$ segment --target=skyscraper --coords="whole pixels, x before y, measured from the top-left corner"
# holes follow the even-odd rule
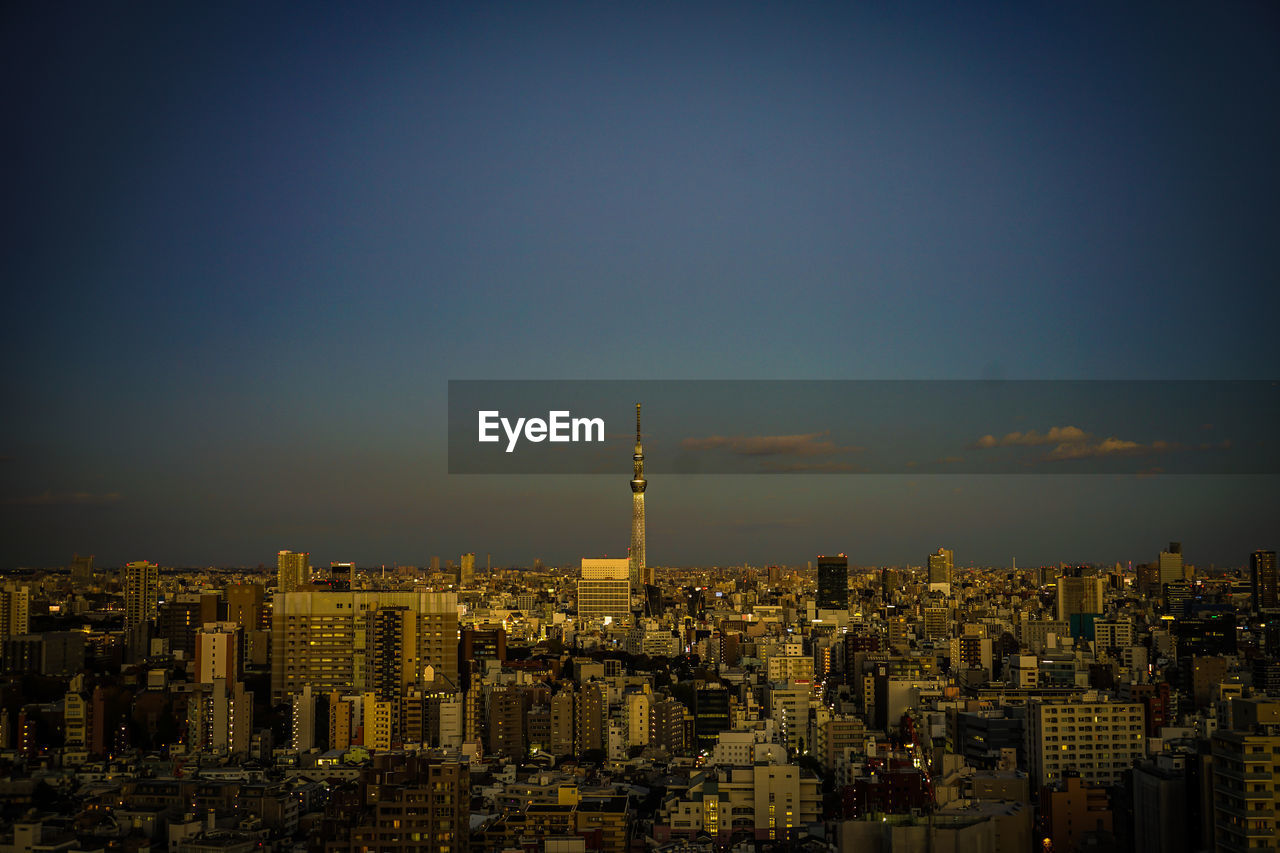
[[[1159,581],[1161,585],[1177,582],[1184,580],[1183,556],[1181,550],[1181,542],[1171,542],[1167,551],[1161,551],[1158,560]]]
[[[28,587],[14,583],[9,583],[0,588],[0,639],[28,634],[29,629],[29,610],[30,592]]]
[[[157,613],[158,565],[144,560],[127,563],[125,571],[125,622],[126,630],[132,629],[144,624]]]
[[[821,609],[842,610],[848,608],[848,560],[846,555],[841,554],[834,556],[818,556],[818,585],[817,606]]]
[[[645,583],[650,583],[652,579],[647,576],[646,567],[645,494],[647,483],[643,474],[644,456],[641,435],[641,404],[636,403],[636,442],[633,457],[633,477],[630,483],[633,496],[633,504],[629,560],[629,575],[631,592],[639,592]]]
[[[284,549],[278,553],[278,564],[277,593],[287,593],[297,591],[310,580],[309,552],[293,552]]]
[[[928,578],[931,589],[936,584],[945,584],[949,587],[951,583],[954,566],[954,551],[940,547],[936,553],[928,555]]]
[[[145,560],[128,563],[125,568],[125,633],[127,654],[130,661],[136,661],[147,653],[149,620],[157,614],[158,565]]]
[[[460,588],[466,588],[474,585],[474,573],[475,553],[467,553],[461,555],[458,579],[458,584]]]
[[[1278,590],[1278,581],[1275,551],[1267,551],[1257,550],[1251,556],[1252,596],[1255,610],[1265,608],[1275,608],[1280,606],[1280,590]]]

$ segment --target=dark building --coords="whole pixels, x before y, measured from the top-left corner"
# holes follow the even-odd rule
[[[1280,607],[1280,596],[1277,585],[1276,551],[1258,551],[1251,554],[1251,568],[1252,596],[1255,610],[1262,609],[1270,609]]]
[[[1186,660],[1194,656],[1234,655],[1237,651],[1237,620],[1233,613],[1217,613],[1201,618],[1185,618],[1175,621],[1173,631],[1176,642],[1176,650],[1179,661]]]
[[[205,623],[221,621],[225,614],[225,610],[216,594],[187,594],[159,605],[157,613],[157,637],[169,641],[170,652],[180,652],[189,658],[195,655],[195,636]]]
[[[463,853],[468,849],[469,835],[470,779],[468,765],[409,753],[384,753],[373,756],[371,766],[363,769],[357,783],[341,786],[332,793],[326,808],[320,841],[326,853],[342,851],[419,851],[435,853]]]
[[[1010,716],[1008,710],[973,712],[954,710],[948,711],[948,735],[953,740],[954,751],[965,756],[966,762],[974,767],[995,768],[1000,758],[1002,749],[1011,748],[1016,750],[1020,766],[1025,764],[1025,718]]]
[[[653,584],[646,584],[644,587],[644,596],[645,600],[644,611],[646,616],[655,617],[663,616],[664,610],[661,588]]]
[[[719,686],[697,689],[695,696],[695,734],[697,750],[711,751],[715,748],[720,733],[731,729],[730,718],[730,693]]]
[[[922,770],[911,767],[895,767],[855,780],[854,784],[842,788],[840,792],[842,815],[845,819],[858,820],[874,814],[907,814],[914,810],[932,807],[933,798],[927,779]]]
[[[659,700],[655,699],[651,706],[650,717],[650,745],[664,748],[673,755],[683,755],[686,751],[686,742],[684,724],[686,708],[680,701],[670,697]]]
[[[842,554],[834,556],[818,556],[818,583],[817,606],[821,609],[843,610],[848,608],[848,557]]]
[[[525,698],[522,692],[513,688],[492,691],[490,695],[488,709],[488,752],[518,760],[527,754],[525,734]]]
[[[506,629],[500,627],[491,629],[464,628],[462,632],[460,650],[463,661],[476,660],[497,660],[505,663],[507,656]]]

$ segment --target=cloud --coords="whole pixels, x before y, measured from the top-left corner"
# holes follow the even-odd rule
[[[100,494],[95,494],[84,492],[57,493],[47,490],[42,494],[3,499],[3,504],[10,506],[105,506],[119,503],[122,499],[122,495],[116,492]]]
[[[1045,433],[1040,433],[1035,430],[1024,432],[1011,432],[998,439],[993,435],[989,434],[982,436],[969,446],[974,449],[988,449],[998,447],[1023,446],[1040,446],[1052,444],[1062,444],[1086,441],[1092,436],[1076,426],[1068,426],[1052,427]]]
[[[848,453],[860,452],[866,448],[855,446],[841,446],[824,437],[828,433],[810,433],[806,434],[766,436],[712,436],[700,438],[685,438],[681,444],[683,449],[696,451],[725,450],[733,454],[743,456],[825,456]]]
[[[1136,455],[1170,449],[1165,442],[1154,442],[1151,446],[1113,436],[1097,441],[1080,441],[1059,444],[1043,457],[1047,460],[1068,460],[1123,455]]]
[[[848,462],[828,461],[807,463],[803,462],[787,463],[771,460],[767,460],[761,463],[762,470],[773,473],[859,473],[865,471],[863,467]]]

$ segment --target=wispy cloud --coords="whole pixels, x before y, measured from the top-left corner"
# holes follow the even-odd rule
[[[1063,461],[1114,457],[1152,455],[1197,450],[1226,449],[1231,447],[1230,439],[1215,443],[1204,443],[1192,445],[1160,440],[1145,443],[1115,436],[1100,438],[1075,426],[1055,426],[1043,433],[1034,430],[1009,433],[1000,438],[988,433],[968,446],[972,449],[987,449],[1005,447],[1030,447],[1054,445],[1051,449],[1036,461]]]
[[[81,492],[56,493],[48,490],[41,494],[7,498],[3,499],[4,504],[10,506],[105,506],[119,503],[122,499],[122,495],[116,492],[100,494]]]
[[[740,456],[825,456],[861,452],[866,448],[858,446],[842,446],[825,437],[828,433],[809,433],[805,434],[765,436],[724,436],[692,437],[684,439],[681,444],[683,449],[699,451],[722,450]]]
[[[1032,430],[1025,432],[1011,432],[998,439],[992,434],[986,434],[969,446],[973,449],[988,449],[998,447],[1023,446],[1038,446],[1079,442],[1088,440],[1091,436],[1083,430],[1074,426],[1056,426],[1043,433]]]

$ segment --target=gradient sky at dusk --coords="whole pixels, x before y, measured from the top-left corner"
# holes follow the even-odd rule
[[[65,564],[76,550],[109,565],[143,557],[169,565],[271,564],[278,549],[311,550],[314,562],[415,563],[472,550],[506,564],[626,552],[630,459],[620,458],[617,477],[447,476],[445,460],[446,380],[508,378],[1276,379],[1280,267],[1280,9],[1264,4],[917,4],[876,6],[760,4],[9,4],[0,14],[6,129],[3,418],[0,422],[0,567]],[[955,548],[958,564],[1145,559],[1179,538],[1191,563],[1244,564],[1251,549],[1278,545],[1276,477],[652,477],[648,494],[651,564],[800,562],[823,550],[846,550],[855,564],[919,562],[940,544]]]

